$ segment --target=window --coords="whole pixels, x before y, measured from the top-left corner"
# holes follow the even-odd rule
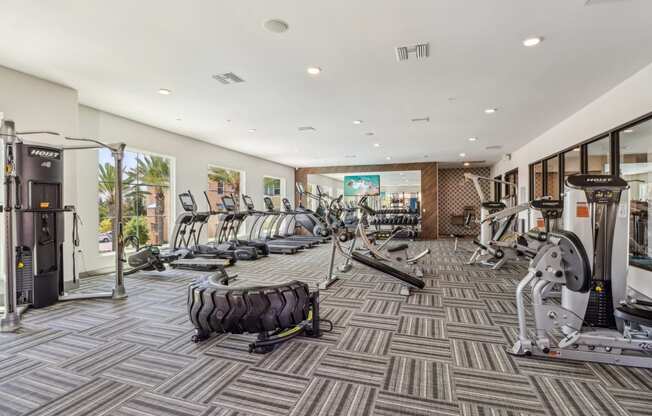
[[[630,265],[641,267],[652,271],[652,248],[650,241],[652,230],[650,226],[650,203],[652,199],[652,119],[624,130],[619,135],[620,161],[619,165],[621,177],[627,181],[630,187]]]
[[[609,165],[610,155],[610,136],[603,137],[586,145],[587,163],[587,173],[592,174],[606,174],[610,173]]]
[[[123,210],[124,234],[125,238],[136,237],[140,245],[145,244],[161,245],[168,243],[170,208],[171,158],[126,151],[124,157],[123,182],[123,198],[122,202]],[[98,179],[99,187],[98,191],[99,211],[99,233],[98,240],[100,252],[110,252],[115,250],[115,244],[113,236],[113,223],[115,216],[114,184],[116,171],[112,154],[106,149],[100,149],[99,154]]]
[[[494,182],[494,201],[496,202],[500,202],[502,198],[502,191],[501,193],[502,184],[498,182]],[[502,181],[502,175],[500,175],[493,178],[498,181]]]
[[[517,203],[518,175],[518,169],[513,169],[515,170],[510,171],[505,174],[505,182],[511,183],[515,185],[513,188],[513,186],[505,185],[505,197],[513,198],[514,205],[518,204]]]
[[[209,166],[207,176],[208,186],[208,190],[214,192],[209,192],[210,198],[214,198],[217,200],[211,200],[211,204],[213,208],[222,207],[221,197],[225,195],[232,195],[237,207],[239,207],[242,189],[241,184],[242,173],[240,171],[214,166]],[[210,218],[206,226],[209,240],[215,239],[218,233],[219,220],[219,216],[213,214]],[[202,194],[201,200],[196,196],[198,205],[202,207],[202,200],[206,198]]]
[[[532,170],[533,174],[532,179],[532,189],[531,193],[532,199],[537,199],[543,196],[543,162],[539,162],[534,164]]]
[[[281,200],[282,196],[281,191],[281,179],[277,178],[269,177],[263,177],[264,192],[264,196],[268,196],[272,199],[273,203],[276,208],[280,209],[281,205]]]
[[[578,147],[564,153],[563,155],[564,177],[563,184],[570,175],[581,173],[581,149],[578,145]]]
[[[546,175],[545,190],[545,194],[553,199],[559,199],[560,194],[559,189],[560,180],[559,171],[559,156],[556,156],[545,161],[546,165]]]

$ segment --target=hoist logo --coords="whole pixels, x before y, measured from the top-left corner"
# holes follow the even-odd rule
[[[29,156],[33,157],[37,157],[45,159],[60,159],[61,152],[56,150],[45,148],[30,147],[29,150]]]
[[[593,182],[604,183],[609,181],[612,179],[609,177],[589,177],[585,179],[588,182]]]

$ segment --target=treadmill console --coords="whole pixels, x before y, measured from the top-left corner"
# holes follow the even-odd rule
[[[268,196],[264,197],[264,204],[267,211],[274,211],[274,207],[273,202],[270,197],[266,197]]]
[[[253,201],[250,196],[246,195],[242,195],[242,198],[244,203],[246,207],[249,211],[254,211],[255,209],[255,207]]]
[[[603,175],[581,174],[579,175],[572,175],[567,178],[566,183],[569,188],[584,190],[588,203],[603,204],[619,204],[622,191],[629,188],[627,182],[618,176],[608,175]]]
[[[236,207],[235,202],[233,197],[226,195],[222,197],[222,204],[224,208],[227,212],[231,212],[235,211]]]
[[[287,198],[283,198],[282,201],[282,203],[286,212],[290,212],[293,211],[292,206],[290,202]]]
[[[196,204],[194,198],[189,190],[188,192],[179,194],[179,199],[184,211],[189,212],[195,212],[196,210]]]

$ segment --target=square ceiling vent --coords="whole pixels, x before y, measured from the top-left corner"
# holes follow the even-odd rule
[[[396,48],[396,56],[398,61],[403,61],[408,60],[411,55],[418,59],[424,59],[429,57],[429,53],[430,49],[429,47],[429,43],[421,43],[415,45],[401,46]]]
[[[232,72],[228,72],[228,73],[212,75],[212,78],[221,83],[226,85],[231,84],[242,83],[245,81],[240,77]]]

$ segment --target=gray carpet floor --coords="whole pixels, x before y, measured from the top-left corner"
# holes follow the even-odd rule
[[[453,253],[451,241],[420,242],[433,250],[425,265],[427,288],[406,298],[400,295],[396,282],[360,265],[321,294],[322,317],[335,323],[334,330],[319,339],[299,338],[266,355],[248,354],[247,345],[254,337],[247,335],[220,335],[198,345],[190,341],[192,330],[186,311],[186,285],[200,273],[174,271],[127,276],[128,299],[123,301],[91,300],[63,303],[48,308],[29,311],[24,318],[24,327],[18,334],[0,334],[0,415],[227,416],[444,415],[485,416],[526,415],[652,415],[652,371],[599,364],[510,357],[506,352],[516,336],[514,290],[526,270],[526,264],[513,265],[499,272],[464,264],[467,254]],[[324,246],[293,256],[274,256],[254,262],[241,262],[228,270],[240,274],[234,285],[268,284],[297,279],[313,284],[324,278],[330,247]],[[109,288],[110,277],[84,279],[83,292]]]

